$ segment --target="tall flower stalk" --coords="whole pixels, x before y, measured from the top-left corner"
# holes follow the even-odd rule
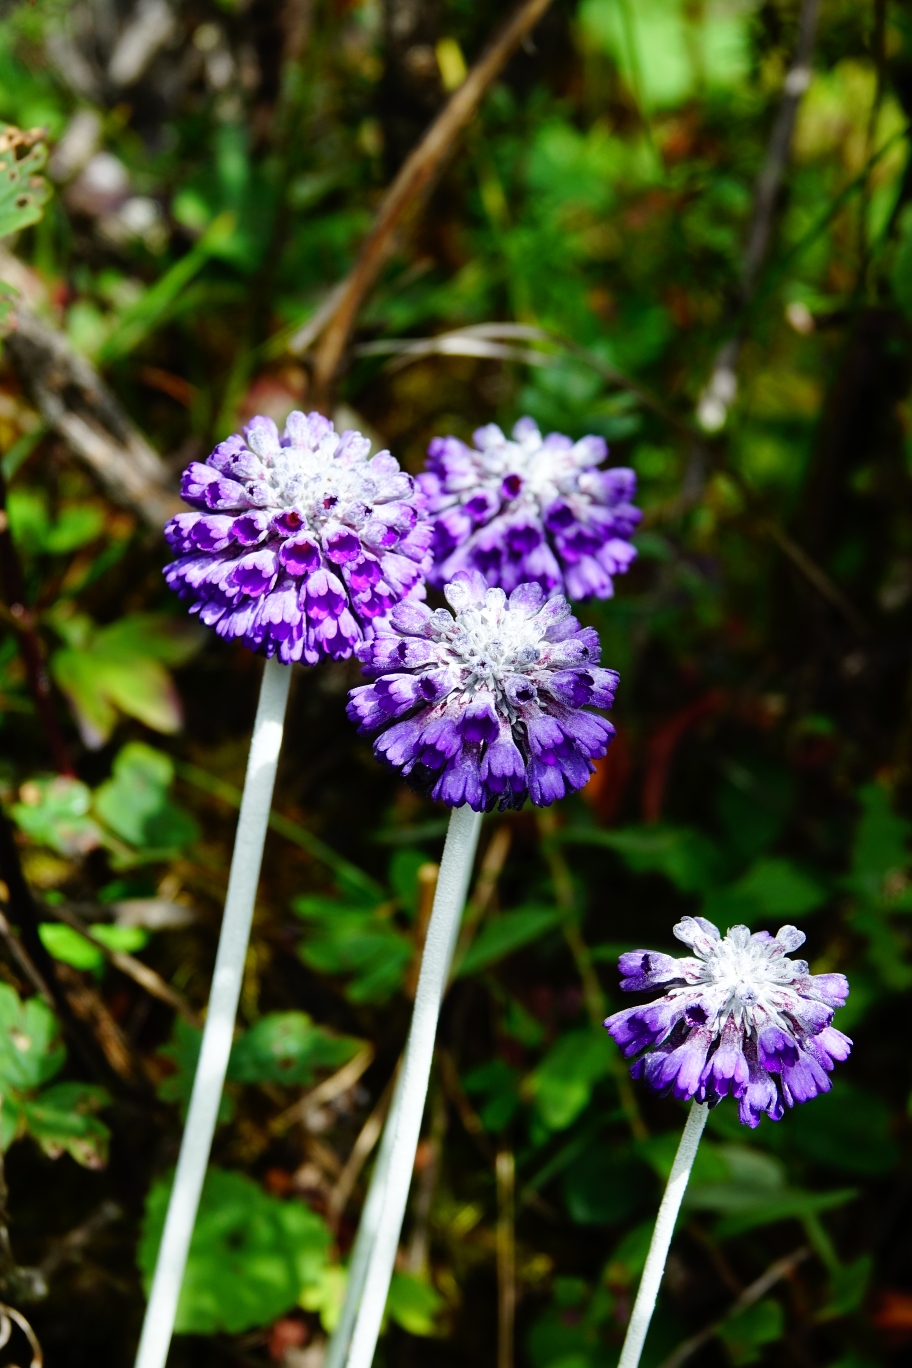
[[[741,1123],[755,1129],[764,1115],[778,1122],[787,1109],[830,1090],[833,1065],[848,1058],[853,1042],[832,1026],[833,1013],[848,997],[849,985],[842,973],[811,975],[807,962],[786,957],[806,940],[803,932],[787,924],[775,936],[736,925],[723,938],[715,925],[702,917],[685,917],[674,928],[675,936],[693,949],[692,957],[679,958],[640,949],[620,956],[621,989],[632,993],[664,987],[664,995],[650,1002],[611,1015],[604,1024],[627,1058],[637,1056],[630,1073],[643,1079],[653,1091],[693,1103],[663,1197],[618,1368],[637,1368],[652,1318],[674,1228],[709,1110],[730,1094],[738,1101]]]
[[[452,610],[432,612],[419,603],[402,602],[358,653],[370,682],[352,691],[348,712],[364,734],[373,734],[376,757],[398,770],[411,786],[453,808],[420,973],[413,1017],[400,1078],[350,1266],[348,1290],[342,1316],[330,1348],[329,1368],[341,1368],[348,1347],[347,1368],[370,1368],[383,1317],[409,1191],[427,1091],[436,1031],[474,858],[482,812],[520,808],[527,799],[542,807],[583,786],[612,738],[613,726],[585,706],[611,706],[618,674],[599,666],[600,645],[596,632],[580,627],[563,596],[547,599],[539,584],[522,583],[507,597],[503,589],[489,586],[478,572],[461,571],[444,591]]]
[[[336,433],[333,424],[319,414],[292,413],[282,436],[270,418],[255,418],[245,430],[221,443],[204,463],[193,463],[183,475],[182,493],[191,510],[171,519],[164,532],[177,557],[165,570],[167,581],[202,619],[226,639],[236,639],[267,657],[248,765],[205,1029],[183,1138],[135,1367],[164,1368],[227,1070],[281,742],[292,663],[348,658],[373,630],[373,622],[407,594],[420,597],[429,563],[430,527],[420,519],[421,499],[412,480],[387,451],[369,458],[370,443],[357,432]]]
[[[164,1368],[171,1340],[181,1287],[208,1162],[230,1053],[281,742],[291,673],[274,659],[266,662],[252,739],[207,1016],[179,1158],[136,1359],[136,1368]]]

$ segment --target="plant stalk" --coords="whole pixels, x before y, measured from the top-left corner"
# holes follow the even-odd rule
[[[420,972],[412,1021],[399,1081],[384,1138],[362,1221],[365,1232],[361,1265],[358,1261],[361,1230],[355,1244],[343,1317],[335,1336],[342,1347],[334,1346],[325,1368],[337,1368],[344,1358],[343,1323],[350,1304],[355,1313],[347,1368],[371,1368],[388,1294],[413,1171],[430,1074],[439,1015],[466,898],[482,819],[466,805],[452,811]]]
[[[708,1114],[708,1106],[694,1102],[688,1116],[658,1213],[642,1277],[617,1368],[637,1368],[654,1311],[676,1221]]]
[[[182,1143],[136,1360],[136,1368],[165,1368],[187,1259],[211,1147],[230,1053],[281,742],[291,671],[273,658],[266,662],[251,744],[206,1022]]]

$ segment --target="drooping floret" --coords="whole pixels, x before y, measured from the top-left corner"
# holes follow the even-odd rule
[[[615,728],[586,707],[610,707],[618,681],[617,672],[599,666],[600,642],[593,628],[582,629],[562,596],[547,599],[539,584],[522,584],[508,597],[501,588],[489,587],[478,572],[461,572],[444,591],[454,613],[412,602],[399,604],[371,641],[357,650],[370,682],[351,691],[348,714],[364,734],[375,734],[375,755],[402,773],[412,787],[453,807],[468,803],[476,812],[520,807],[527,797],[543,807],[588,783],[594,758],[605,753]]]
[[[508,592],[526,582],[539,583],[548,595],[559,591],[572,600],[611,597],[614,576],[626,571],[637,552],[629,540],[642,515],[633,504],[637,478],[630,468],[597,469],[608,453],[603,438],[591,435],[576,442],[557,432],[543,438],[533,419],[523,418],[515,425],[511,440],[494,423],[475,431],[473,448],[454,437],[435,438],[430,445],[426,472],[418,477],[434,527],[432,583],[439,587],[453,579],[459,570],[474,569]]]
[[[431,530],[420,515],[422,498],[413,481],[386,450],[369,459],[370,442],[356,431],[336,432],[331,422],[318,414],[291,413],[281,438],[273,420],[260,417],[216,447],[205,463],[192,463],[184,473],[181,494],[194,511],[179,514],[166,525],[165,536],[179,557],[164,570],[167,582],[221,637],[238,639],[268,657],[277,654],[284,663],[346,658],[370,634],[373,622],[409,594],[423,596],[423,580],[429,567]]]
[[[852,1041],[831,1025],[835,1009],[843,1005],[850,990],[845,976],[838,973],[811,975],[806,962],[785,957],[805,941],[805,935],[793,926],[782,926],[775,936],[736,925],[722,938],[716,926],[702,917],[684,917],[674,929],[675,936],[693,949],[694,957],[678,958],[641,949],[620,956],[621,989],[631,992],[662,988],[665,995],[646,1005],[630,1007],[611,1015],[604,1024],[626,1057],[638,1056],[630,1072],[657,1092],[715,1105],[729,1093],[738,1100],[741,1123],[756,1128],[763,1114],[779,1121],[785,1109],[830,1089],[829,1071],[851,1053]]]

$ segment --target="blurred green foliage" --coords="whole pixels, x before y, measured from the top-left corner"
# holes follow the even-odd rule
[[[528,813],[489,820],[445,1011],[427,1118],[381,1352],[386,1368],[497,1360],[497,1326],[516,1291],[515,1368],[613,1368],[683,1113],[624,1085],[623,1065],[598,1022],[619,1004],[615,957],[637,945],[672,950],[672,925],[685,912],[756,929],[798,923],[813,972],[846,971],[853,991],[837,1022],[856,1042],[829,1095],[749,1134],[726,1102],[711,1114],[643,1362],[657,1368],[693,1333],[719,1326],[689,1363],[899,1368],[912,1341],[908,1174],[912,1086],[906,1041],[912,973],[911,731],[912,627],[912,23],[897,0],[824,4],[754,299],[742,294],[757,185],[798,38],[798,0],[558,0],[492,90],[363,307],[337,395],[339,422],[364,428],[416,473],[432,436],[532,414],[545,428],[600,433],[640,478],[640,559],[611,602],[581,607],[622,678],[615,715],[620,735],[585,793],[541,825]],[[173,474],[253,415],[309,406],[309,357],[300,334],[351,265],[383,189],[505,13],[452,0],[168,4],[159,39],[132,0],[38,0],[5,6],[0,24],[0,119],[43,136],[0,135],[0,303],[6,323],[23,299],[97,372]],[[133,1080],[94,1082],[11,954],[0,967],[0,1128],[7,1161],[13,1248],[36,1260],[113,1196],[125,1217],[54,1272],[47,1300],[31,1309],[49,1360],[115,1368],[130,1361],[201,1035],[51,912],[68,903],[102,944],[140,957],[199,1013],[206,1003],[258,679],[257,663],[192,625],[163,589],[163,544],[96,482],[6,356],[0,367],[0,435],[8,528],[75,775],[55,774],[20,655],[21,619],[0,619],[0,790],[38,906],[40,940],[80,990],[86,1030],[139,1061]],[[338,1314],[376,1126],[405,1036],[444,816],[382,773],[343,715],[356,664],[298,670],[226,1092],[181,1306],[174,1367],[316,1362]],[[403,353],[407,341],[498,323],[537,329],[536,340],[470,347]],[[738,337],[737,387],[720,427],[697,419],[720,346]],[[735,1315],[736,1296],[785,1255],[808,1250],[791,1272]],[[370,1041],[375,1059],[355,1082],[333,1082]],[[316,1086],[324,1101],[294,1109]]]

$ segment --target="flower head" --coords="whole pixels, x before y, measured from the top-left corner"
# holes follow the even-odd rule
[[[837,973],[810,975],[806,962],[785,957],[803,943],[806,936],[793,926],[783,926],[775,936],[736,925],[722,939],[716,926],[702,917],[684,917],[673,933],[694,951],[693,957],[679,958],[640,949],[620,956],[621,988],[630,992],[662,988],[665,994],[653,1002],[619,1011],[604,1022],[626,1057],[638,1055],[630,1074],[643,1079],[655,1091],[714,1105],[730,1092],[739,1101],[740,1122],[756,1128],[763,1113],[778,1121],[788,1107],[830,1090],[829,1074],[835,1062],[847,1059],[853,1042],[831,1025],[834,1010],[844,1004],[850,988],[845,977]]]
[[[475,432],[473,449],[455,437],[435,438],[430,444],[427,471],[418,477],[434,524],[434,584],[440,586],[454,578],[457,570],[475,569],[508,592],[527,581],[539,584],[549,596],[558,590],[572,600],[611,597],[614,575],[625,572],[637,553],[629,540],[642,515],[632,504],[637,477],[627,468],[596,469],[608,454],[604,440],[591,435],[576,442],[557,432],[543,438],[533,419],[523,418],[514,426],[512,441],[493,423]]]
[[[282,437],[272,419],[257,416],[243,431],[218,445],[204,464],[192,463],[184,473],[181,494],[194,511],[178,514],[166,525],[165,536],[179,557],[164,570],[168,585],[193,603],[190,609],[225,638],[237,638],[268,657],[277,653],[284,663],[346,658],[371,631],[373,622],[409,594],[423,596],[423,578],[429,566],[430,526],[419,517],[421,495],[387,450],[368,459],[370,442],[354,430],[337,434],[331,422],[318,414],[291,413]]]
[[[501,588],[489,587],[478,572],[460,572],[444,592],[456,615],[412,602],[397,605],[385,626],[357,652],[372,683],[353,689],[347,711],[362,733],[375,733],[374,754],[402,773],[412,787],[454,807],[467,803],[475,810],[519,808],[527,797],[541,807],[588,783],[594,757],[604,754],[615,729],[604,718],[585,710],[586,706],[610,707],[618,681],[617,672],[599,667],[600,643],[594,628],[581,629],[563,596],[547,599],[539,584],[522,584],[508,597]]]

